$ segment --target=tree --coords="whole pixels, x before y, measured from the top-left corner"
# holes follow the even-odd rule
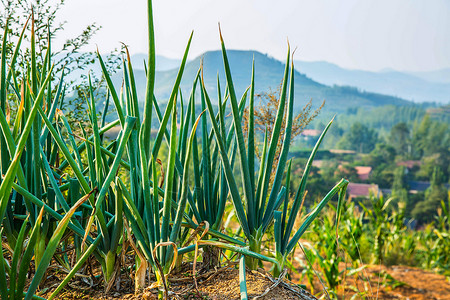
[[[255,95],[258,100],[259,98],[259,105],[254,106],[254,115],[255,131],[259,131],[263,137],[265,131],[267,130],[268,134],[268,142],[269,144],[279,105],[279,98],[281,91],[281,85],[276,92],[271,91],[269,92],[265,92]],[[325,100],[320,107],[313,111],[312,108],[312,101],[309,101],[295,117],[294,115],[291,136],[291,143],[319,113],[325,103]],[[285,113],[282,120],[280,138],[278,142],[276,155],[272,166],[277,166],[279,156],[284,139],[287,113]],[[248,108],[246,108],[243,115],[243,131],[246,138],[247,138],[249,117]],[[256,151],[258,151],[256,146]]]
[[[408,200],[408,193],[407,184],[405,178],[405,167],[401,166],[397,168],[396,168],[394,172],[394,177],[392,187],[392,198],[393,196],[395,202],[398,203],[403,203],[405,206],[405,213],[408,213],[412,209],[410,204]]]
[[[418,203],[414,208],[412,212],[413,217],[418,220],[419,223],[423,224],[432,221],[435,215],[437,215],[437,209],[440,207],[442,200],[445,204],[448,200],[448,191],[444,184],[442,180],[443,178],[442,171],[436,167],[432,178],[430,187],[426,190],[425,195],[425,200]]]
[[[9,0],[0,0],[0,10],[2,13],[2,18],[0,18],[0,27],[4,28],[4,22],[9,18],[9,34],[10,39],[16,39],[20,36],[22,29],[31,15],[33,14],[36,45],[36,53],[38,64],[42,64],[44,60],[50,40],[63,31],[65,23],[56,23],[56,16],[58,12],[64,4],[65,0],[42,0],[38,1],[22,0],[17,1]],[[79,53],[81,49],[88,44],[90,40],[101,27],[94,23],[85,27],[78,36],[68,38],[61,49],[51,49],[54,61],[55,61],[54,73],[60,76],[63,68],[66,76],[75,70],[81,69],[85,69],[93,63],[94,53],[90,52]],[[20,54],[22,58],[17,60],[19,66],[26,68],[26,64],[29,60],[29,48],[25,47]],[[29,42],[30,36],[25,32],[24,39]],[[12,46],[11,42],[8,46]]]
[[[89,94],[89,86],[87,78],[87,72],[96,60],[96,53],[89,51],[82,51],[89,43],[92,38],[102,27],[94,23],[85,27],[78,36],[68,38],[61,49],[51,49],[51,59],[54,64],[53,73],[56,78],[61,78],[64,74],[65,92],[65,98],[63,108],[69,123],[87,121],[85,97]],[[5,22],[9,17],[8,52],[12,54],[14,41],[18,39],[26,23],[29,28],[33,21],[36,44],[36,60],[39,67],[44,63],[47,51],[52,39],[57,35],[63,32],[65,22],[59,23],[56,20],[57,13],[65,3],[65,0],[41,0],[37,1],[25,0],[0,0],[0,27],[5,29]],[[29,47],[31,35],[25,30],[24,38],[15,69],[16,74],[19,79],[26,72],[30,59],[30,51]],[[98,98],[102,98],[106,95],[101,75],[91,73],[91,81],[94,89],[97,93]],[[115,49],[106,59],[106,63],[109,70],[116,70],[120,65],[120,57]],[[13,115],[18,103],[9,103]],[[4,33],[0,32],[0,41]],[[31,15],[33,20],[28,21]],[[78,129],[79,126],[72,126]]]
[[[420,159],[424,156],[429,156],[439,152],[443,152],[447,151],[450,147],[450,129],[448,124],[437,121],[432,120],[430,115],[426,114],[420,123],[416,123],[413,128],[412,137],[413,155],[416,159]]]
[[[378,140],[378,136],[377,132],[373,129],[368,128],[368,127],[356,121],[350,128],[349,132],[346,132],[339,142],[337,146],[345,149],[352,150],[362,153],[367,153],[373,150]]]
[[[410,132],[407,124],[403,122],[401,122],[394,125],[391,129],[389,139],[390,144],[394,147],[397,153],[398,154],[404,156],[408,156],[411,151],[410,146],[411,148],[410,139]]]
[[[375,149],[371,151],[370,155],[365,158],[364,157],[364,162],[369,165],[375,168],[379,167],[382,164],[392,165],[394,162],[396,154],[396,150],[391,146],[387,144],[383,143],[380,143],[376,144]]]

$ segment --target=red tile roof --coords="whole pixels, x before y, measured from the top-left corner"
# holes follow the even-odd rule
[[[319,130],[310,129],[306,129],[302,131],[301,135],[304,136],[319,136],[321,133],[321,131]]]
[[[347,192],[351,198],[358,197],[369,197],[370,194],[376,195],[380,192],[378,185],[374,184],[365,184],[353,183],[349,183],[347,188]]]
[[[364,180],[368,180],[370,175],[372,171],[372,167],[368,166],[356,166],[354,167],[357,172],[359,179]]]

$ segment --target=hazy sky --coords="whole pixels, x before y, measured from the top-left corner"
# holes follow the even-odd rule
[[[190,53],[190,59],[206,51],[219,49],[218,21],[220,22],[227,49],[254,49],[283,60],[286,53],[288,37],[292,48],[298,47],[295,58],[308,61],[327,61],[349,68],[372,70],[391,68],[402,70],[431,70],[450,67],[450,0],[445,0],[244,0],[153,0],[156,37],[156,46],[158,54],[174,58],[181,58],[190,32],[194,29],[194,37]],[[59,14],[60,18],[67,21],[66,30],[55,41],[60,44],[66,39],[80,32],[84,25],[95,22],[103,27],[93,41],[92,49],[98,44],[100,51],[105,52],[119,46],[119,42],[123,42],[130,46],[131,53],[147,52],[146,0],[68,0]]]

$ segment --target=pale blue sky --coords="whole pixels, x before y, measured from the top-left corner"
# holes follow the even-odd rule
[[[218,25],[220,21],[226,45],[228,49],[254,49],[283,60],[286,52],[286,41],[288,37],[292,48],[298,47],[295,59],[310,61],[327,61],[349,68],[372,70],[391,68],[402,70],[424,71],[450,67],[450,0],[283,0],[279,1],[259,0],[153,0],[156,32],[156,45],[158,54],[176,58],[181,57],[191,30],[195,30],[190,55],[190,59],[208,50],[219,49]],[[146,24],[146,0],[67,0],[65,6],[60,13],[60,17],[68,22],[66,26],[67,31],[56,40],[57,44],[80,31],[83,25],[96,22],[104,27],[94,40],[103,53],[119,46],[119,42],[125,42],[133,53],[146,52],[147,39]]]

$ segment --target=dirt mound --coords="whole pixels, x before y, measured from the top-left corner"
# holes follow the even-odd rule
[[[195,285],[190,283],[177,286],[174,283],[171,290],[185,299],[205,299],[203,298],[186,298],[190,293],[194,293],[196,297],[205,297],[208,299],[222,300],[233,299],[240,299],[239,276],[239,271],[234,268],[226,267],[218,270],[209,272],[208,276],[198,280],[198,290],[195,289]],[[289,282],[285,280],[277,280],[266,274],[255,271],[251,271],[247,270],[246,278],[247,282],[247,290],[249,299],[310,299],[316,299],[312,295]],[[182,292],[177,292],[177,290]]]

